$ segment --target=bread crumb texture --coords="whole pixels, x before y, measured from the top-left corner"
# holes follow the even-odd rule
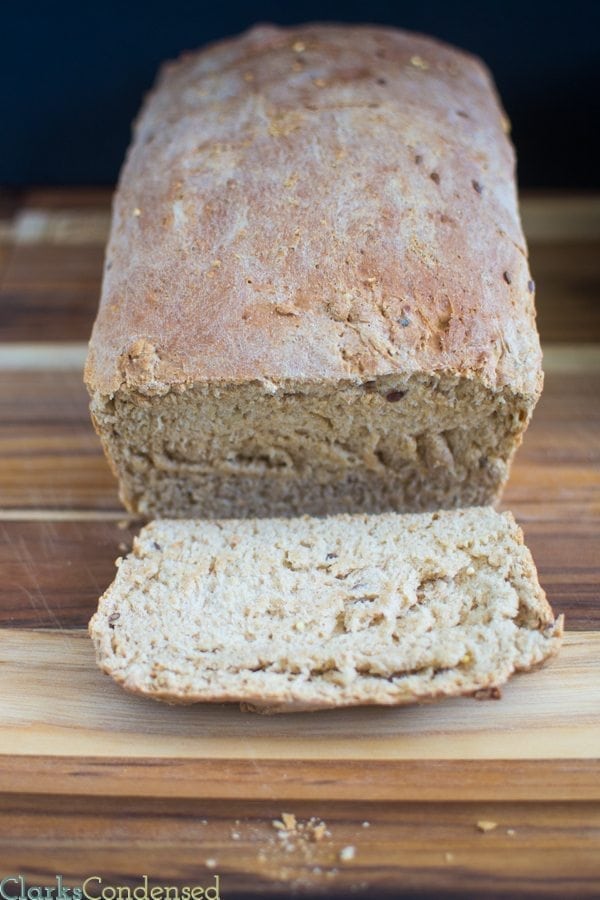
[[[310,518],[212,521],[156,520],[141,531],[89,625],[100,666],[127,689],[170,702],[235,701],[262,713],[362,704],[405,704],[447,695],[471,694],[499,686],[515,671],[537,666],[558,649],[563,622],[555,620],[538,581],[534,565],[513,517],[485,507],[429,514],[341,515],[323,519]]]
[[[531,402],[508,388],[493,392],[478,380],[452,376],[379,377],[357,385],[348,380],[334,384],[287,382],[274,385],[256,381],[242,385],[192,387],[184,392],[150,397],[121,393],[113,398],[96,397],[91,404],[94,423],[121,483],[121,497],[130,510],[149,517],[217,518],[396,511],[411,512],[486,504],[495,500],[508,475],[510,462],[531,414]]]

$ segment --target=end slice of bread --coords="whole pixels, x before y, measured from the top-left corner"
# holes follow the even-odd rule
[[[120,563],[116,579],[102,598],[89,626],[100,666],[126,689],[173,703],[237,701],[252,709],[273,712],[367,704],[402,705],[453,695],[470,695],[495,689],[517,671],[536,667],[559,650],[563,618],[556,620],[539,584],[534,564],[512,515],[483,508],[410,515],[344,515],[316,518],[203,521],[157,520],[143,529],[130,555]]]

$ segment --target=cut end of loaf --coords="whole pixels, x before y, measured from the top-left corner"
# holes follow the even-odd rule
[[[381,376],[365,381],[302,382],[290,381],[275,383],[256,380],[243,384],[195,384],[184,390],[149,397],[128,389],[110,397],[95,395],[92,404],[94,422],[120,484],[122,499],[130,511],[150,517],[216,518],[395,511],[412,512],[494,503],[506,480],[512,456],[527,425],[536,397],[515,394],[511,389],[492,390],[477,379],[450,374]]]
[[[100,667],[128,690],[173,703],[234,701],[262,711],[275,712],[369,704],[402,705],[449,696],[468,695],[498,687],[514,672],[538,666],[559,649],[563,619],[555,620],[537,579],[534,565],[513,517],[483,508],[417,515],[341,516],[319,518],[208,521],[157,521],[144,528],[131,553],[121,564],[115,581],[103,597],[90,625]]]

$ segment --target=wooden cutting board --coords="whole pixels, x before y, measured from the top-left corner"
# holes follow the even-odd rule
[[[157,884],[204,884],[219,874],[222,897],[298,892],[455,896],[600,896],[600,553],[600,200],[530,197],[525,206],[547,373],[545,391],[515,465],[504,503],[520,520],[554,610],[566,614],[567,636],[562,654],[545,669],[512,679],[500,701],[451,700],[441,704],[401,710],[360,709],[277,717],[252,716],[228,706],[173,708],[128,696],[97,670],[85,627],[99,596],[114,576],[114,559],[126,551],[139,524],[126,519],[89,420],[80,371],[97,299],[109,200],[108,192],[81,189],[0,195],[0,695],[0,870],[31,872],[32,884],[50,883],[58,872],[71,884],[94,872],[106,872],[106,883],[135,885],[145,873]],[[285,812],[296,815],[298,826],[288,832],[272,824]],[[312,816],[327,823],[324,835],[305,826]]]

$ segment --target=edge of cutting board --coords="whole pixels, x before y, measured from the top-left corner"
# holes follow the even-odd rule
[[[357,760],[189,759],[144,759],[93,757],[1,756],[0,761],[0,793],[91,795],[134,797],[259,800],[322,800],[440,802],[515,801],[591,801],[600,799],[600,759],[496,760],[376,760],[370,765]]]
[[[0,643],[1,684],[0,699],[0,790],[4,793],[208,798],[427,801],[537,800],[548,801],[600,799],[600,632],[567,633],[561,653],[545,668],[511,680],[500,703],[458,698],[439,704],[395,710],[371,708],[270,717],[246,715],[231,705],[171,707],[128,695],[96,669],[90,640],[83,631],[62,632],[3,630]],[[54,664],[53,677],[48,679],[48,662]]]

